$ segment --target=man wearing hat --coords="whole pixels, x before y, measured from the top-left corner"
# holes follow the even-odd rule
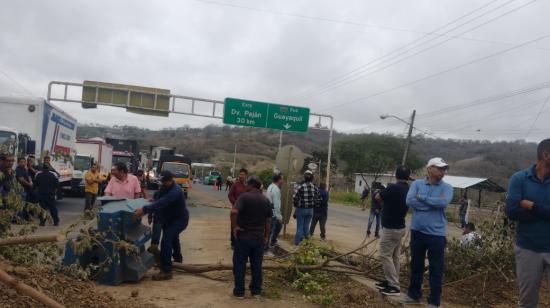
[[[145,214],[154,213],[155,217],[162,226],[161,255],[161,271],[157,274],[153,275],[153,280],[167,280],[172,278],[172,255],[175,262],[182,262],[181,248],[179,238],[180,233],[187,228],[189,217],[189,213],[186,207],[184,194],[181,188],[175,183],[173,173],[164,170],[161,174],[161,180],[162,184],[158,194],[156,200],[150,204],[136,210],[135,212],[138,218],[142,218]]]
[[[269,244],[269,238],[273,213],[270,202],[263,194],[261,190],[261,182],[256,176],[251,176],[247,181],[247,191],[240,195],[231,211],[231,225],[235,240],[235,244],[233,254],[233,263],[234,285],[233,295],[238,298],[244,298],[245,290],[245,283],[246,264],[249,259],[252,280],[249,286],[252,296],[259,297],[262,290],[262,264],[264,251],[264,247]]]
[[[429,261],[429,276],[430,294],[428,298],[428,307],[439,307],[442,288],[444,265],[444,252],[446,244],[446,229],[447,221],[445,213],[445,209],[453,197],[453,190],[452,186],[444,182],[443,178],[448,169],[448,164],[441,158],[437,157],[429,160],[427,167],[427,176],[412,183],[407,195],[406,203],[413,211],[411,226],[411,238],[410,242],[411,256],[411,271],[409,288],[407,295],[402,302],[406,304],[419,303],[422,296],[422,286],[426,253]]]
[[[313,175],[312,171],[308,170],[304,173],[304,181],[299,186],[293,201],[295,209],[295,216],[297,223],[295,238],[295,245],[298,246],[302,240],[309,237],[310,225],[315,208],[320,206],[320,196],[318,188],[313,183]]]

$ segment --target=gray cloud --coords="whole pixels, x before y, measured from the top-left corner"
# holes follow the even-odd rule
[[[96,80],[168,88],[174,93],[220,100],[229,96],[306,106],[335,116],[337,129],[349,131],[371,131],[403,133],[403,124],[392,120],[378,121],[378,115],[388,113],[407,118],[413,108],[418,111],[417,127],[442,137],[489,139],[524,139],[539,111],[541,116],[527,139],[537,140],[548,136],[550,106],[543,107],[550,88],[502,101],[424,119],[421,114],[550,80],[550,40],[546,39],[513,51],[367,100],[351,103],[359,98],[383,91],[496,52],[549,33],[547,19],[550,9],[549,1],[537,1],[466,34],[404,61],[329,91],[319,93],[320,86],[435,29],[490,1],[390,1],[378,2],[354,0],[337,2],[329,1],[192,1],[10,1],[0,12],[0,70],[10,75],[16,83],[0,73],[0,95],[45,95],[49,80],[75,81]],[[200,126],[221,121],[181,116],[154,118],[132,114],[106,107],[95,110],[83,110],[76,104],[58,103],[83,123],[125,124],[156,128],[185,125]],[[530,1],[516,0],[476,22],[448,34],[454,35]],[[501,0],[487,8],[503,5],[509,1]],[[438,38],[427,47],[446,38]],[[304,94],[317,94],[303,99]]]

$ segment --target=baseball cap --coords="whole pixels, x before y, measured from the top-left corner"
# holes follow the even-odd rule
[[[427,166],[428,167],[434,166],[440,168],[444,168],[449,166],[443,159],[439,157],[436,157],[429,160]]]
[[[174,176],[173,175],[170,171],[162,171],[160,175],[160,178],[162,182],[170,181],[172,180]]]
[[[305,171],[304,175],[313,175],[313,172],[310,170],[306,170],[308,171]]]

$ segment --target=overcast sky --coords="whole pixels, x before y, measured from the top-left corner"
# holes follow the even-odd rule
[[[550,91],[550,1],[514,0],[471,0],[331,1],[309,0],[232,1],[228,0],[134,1],[10,1],[3,4],[0,13],[0,96],[32,95],[45,97],[49,80],[78,82],[93,80],[165,88],[176,94],[219,100],[232,97],[310,107],[311,111],[334,115],[336,129],[349,132],[404,132],[406,125],[394,119],[379,120],[380,114],[391,114],[408,120],[413,109],[417,110],[416,131],[434,136],[499,140],[527,139],[535,141],[549,137]],[[222,124],[219,120],[176,115],[164,118],[135,115],[116,108],[101,107],[96,110],[82,110],[78,104],[56,103],[83,123],[124,124],[153,128]]]

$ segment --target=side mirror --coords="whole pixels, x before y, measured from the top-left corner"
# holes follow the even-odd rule
[[[36,141],[32,140],[27,140],[26,145],[26,153],[24,154],[28,155],[31,154],[35,154],[36,146]]]

